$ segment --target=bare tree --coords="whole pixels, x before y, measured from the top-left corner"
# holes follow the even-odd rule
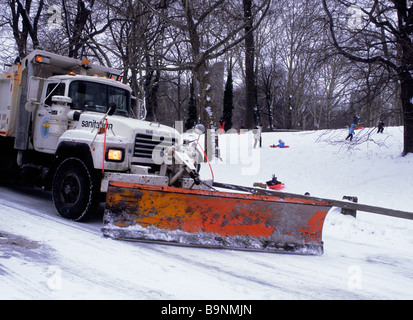
[[[207,128],[213,127],[215,120],[212,110],[211,87],[209,64],[210,60],[215,59],[225,54],[229,50],[240,43],[245,39],[245,34],[242,33],[247,24],[244,20],[243,13],[243,7],[239,5],[236,1],[215,0],[193,1],[182,0],[169,3],[167,15],[152,6],[146,1],[141,0],[143,4],[167,22],[176,31],[175,41],[179,41],[189,52],[189,59],[183,63],[175,63],[175,68],[165,68],[170,70],[185,69],[193,71],[199,84],[199,92],[202,108],[201,112],[203,120]],[[259,26],[269,7],[270,0],[262,0],[257,5],[254,13],[256,17],[254,24],[252,25],[251,32]],[[174,61],[168,60],[171,65]]]
[[[114,20],[111,16],[110,12],[105,10],[105,7],[110,8],[111,0],[103,0],[99,1],[93,0],[77,0],[75,6],[73,1],[61,0],[63,26],[68,42],[67,53],[69,57],[78,58],[91,55],[92,51],[97,58],[100,54],[104,56],[104,52],[99,48],[101,43],[96,43],[95,38],[106,31]],[[106,64],[110,63],[110,59],[105,59]]]
[[[381,64],[388,70],[396,76],[400,84],[400,99],[403,110],[404,130],[404,155],[413,152],[413,27],[413,4],[406,0],[395,0],[387,1],[375,0],[363,5],[350,1],[339,0],[329,1],[323,0],[323,5],[329,25],[331,40],[338,52],[347,58],[353,61],[368,64]]]
[[[38,31],[38,27],[39,21],[43,8],[44,4],[43,0],[38,1],[34,16],[30,15],[32,9],[33,9],[31,0],[26,0],[24,4],[19,0],[8,0],[7,3],[10,9],[10,13],[11,15],[9,21],[18,50],[18,55],[22,58],[27,55],[28,51],[28,37],[29,35],[32,41],[32,46],[34,50],[39,46]]]
[[[323,31],[320,15],[322,9],[319,3],[313,1],[297,0],[293,0],[284,3],[276,8],[274,15],[274,23],[270,32],[277,34],[274,38],[272,46],[277,47],[277,62],[284,68],[286,76],[286,82],[283,88],[283,101],[279,105],[284,108],[278,112],[283,114],[283,119],[282,127],[289,129],[305,129],[310,121],[312,107],[316,105],[315,100],[320,100],[315,91],[317,87],[317,73],[322,63],[320,57],[325,55],[325,49],[322,35]]]
[[[284,122],[285,112],[284,103],[282,98],[286,82],[286,74],[285,70],[278,62],[277,49],[273,46],[269,51],[265,52],[263,59],[260,59],[259,72],[258,70],[257,79],[259,104],[261,108],[261,119],[264,125],[265,124],[271,132],[276,127],[284,127]]]
[[[316,74],[317,79],[314,84],[313,91],[317,101],[310,110],[314,123],[314,128],[318,129],[325,128],[331,128],[332,123],[335,111],[344,105],[349,94],[353,88],[352,84],[351,67],[343,57],[336,55],[328,56],[330,55],[324,56],[320,53],[323,60]]]
[[[182,52],[187,51],[187,60],[183,62],[174,61],[172,56],[167,56],[164,62],[168,64],[163,66],[164,70],[172,71],[181,70],[190,70],[194,73],[197,85],[197,91],[200,98],[197,104],[200,108],[199,114],[207,129],[214,128],[216,120],[213,112],[211,76],[209,62],[222,56],[232,48],[243,42],[247,34],[243,33],[247,25],[250,25],[249,32],[253,32],[259,25],[269,8],[270,0],[258,0],[254,11],[255,19],[251,26],[249,20],[245,22],[243,6],[237,1],[211,0],[196,0],[192,1],[184,0],[164,2],[164,6],[168,12],[160,10],[148,1],[140,0],[143,5],[166,22],[173,31],[174,36],[170,43],[179,43]],[[209,148],[206,143],[204,151],[209,152]]]

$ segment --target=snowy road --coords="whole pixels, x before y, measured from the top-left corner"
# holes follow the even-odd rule
[[[22,187],[12,188],[0,187],[0,299],[265,299],[413,299],[413,256],[411,246],[397,246],[398,240],[387,234],[371,233],[371,242],[365,233],[359,238],[359,232],[348,236],[342,231],[352,229],[353,218],[339,214],[338,209],[332,209],[327,217],[324,230],[325,253],[321,256],[306,256],[189,248],[152,244],[121,242],[103,238],[100,232],[101,218],[97,218],[87,223],[77,223],[65,220],[56,214],[49,193]],[[408,224],[411,231],[412,221],[400,221],[401,226]],[[395,243],[388,243],[387,238],[393,238]],[[381,223],[386,224],[387,218],[383,216]],[[369,229],[367,222],[361,228]],[[406,232],[404,228],[394,232]]]

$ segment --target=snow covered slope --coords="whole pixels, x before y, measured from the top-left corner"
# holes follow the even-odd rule
[[[49,193],[20,187],[0,186],[0,299],[409,299],[413,299],[413,221],[357,212],[357,218],[342,215],[337,207],[329,211],[324,227],[325,252],[321,257],[189,248],[153,244],[120,242],[101,237],[101,220],[99,216],[88,223],[78,223],[62,219],[55,211]],[[337,199],[345,195],[357,196],[360,203],[381,206],[413,212],[413,155],[401,158],[402,142],[402,128],[386,128],[385,133],[380,135],[369,129],[358,131],[353,142],[344,142],[347,130],[263,134],[263,149],[253,149],[252,133],[220,135],[221,160],[212,161],[214,180],[250,186],[255,182],[265,182],[274,174],[287,185],[285,191]],[[290,149],[273,149],[268,146],[277,142],[279,138],[285,141]],[[204,165],[201,172],[205,178],[211,176],[209,165]]]

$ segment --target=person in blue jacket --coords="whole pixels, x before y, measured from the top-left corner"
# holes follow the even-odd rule
[[[279,144],[278,146],[281,148],[284,148],[285,147],[285,143],[280,139],[278,140]]]
[[[284,142],[280,139],[278,140],[279,144],[277,145],[274,144],[269,146],[272,148],[284,148],[286,147]]]
[[[350,141],[352,141],[354,133],[355,128],[355,124],[353,122],[350,127],[348,137],[347,135],[346,140],[350,139]]]

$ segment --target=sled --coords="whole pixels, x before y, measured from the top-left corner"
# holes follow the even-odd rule
[[[278,184],[272,185],[268,184],[271,182],[269,181],[266,183],[262,183],[256,182],[252,185],[255,187],[258,187],[264,189],[268,188],[267,187],[272,190],[280,190],[284,189],[285,185],[284,183],[280,182]]]
[[[273,185],[269,185],[268,188],[272,190],[280,190],[284,189],[285,185],[284,183],[280,183],[280,184]]]
[[[279,149],[289,148],[289,146],[287,145],[283,146],[285,147],[281,147],[278,145],[270,145],[270,148],[281,148]]]
[[[105,236],[121,240],[145,241],[177,245],[240,250],[293,253],[311,255],[319,255],[323,253],[322,229],[325,217],[331,207],[329,203],[310,198],[283,196],[281,192],[276,197],[271,191],[214,183],[212,188],[194,190],[189,188],[181,188],[120,181],[109,181],[108,185],[103,227],[102,231]],[[222,188],[235,190],[223,191]]]

